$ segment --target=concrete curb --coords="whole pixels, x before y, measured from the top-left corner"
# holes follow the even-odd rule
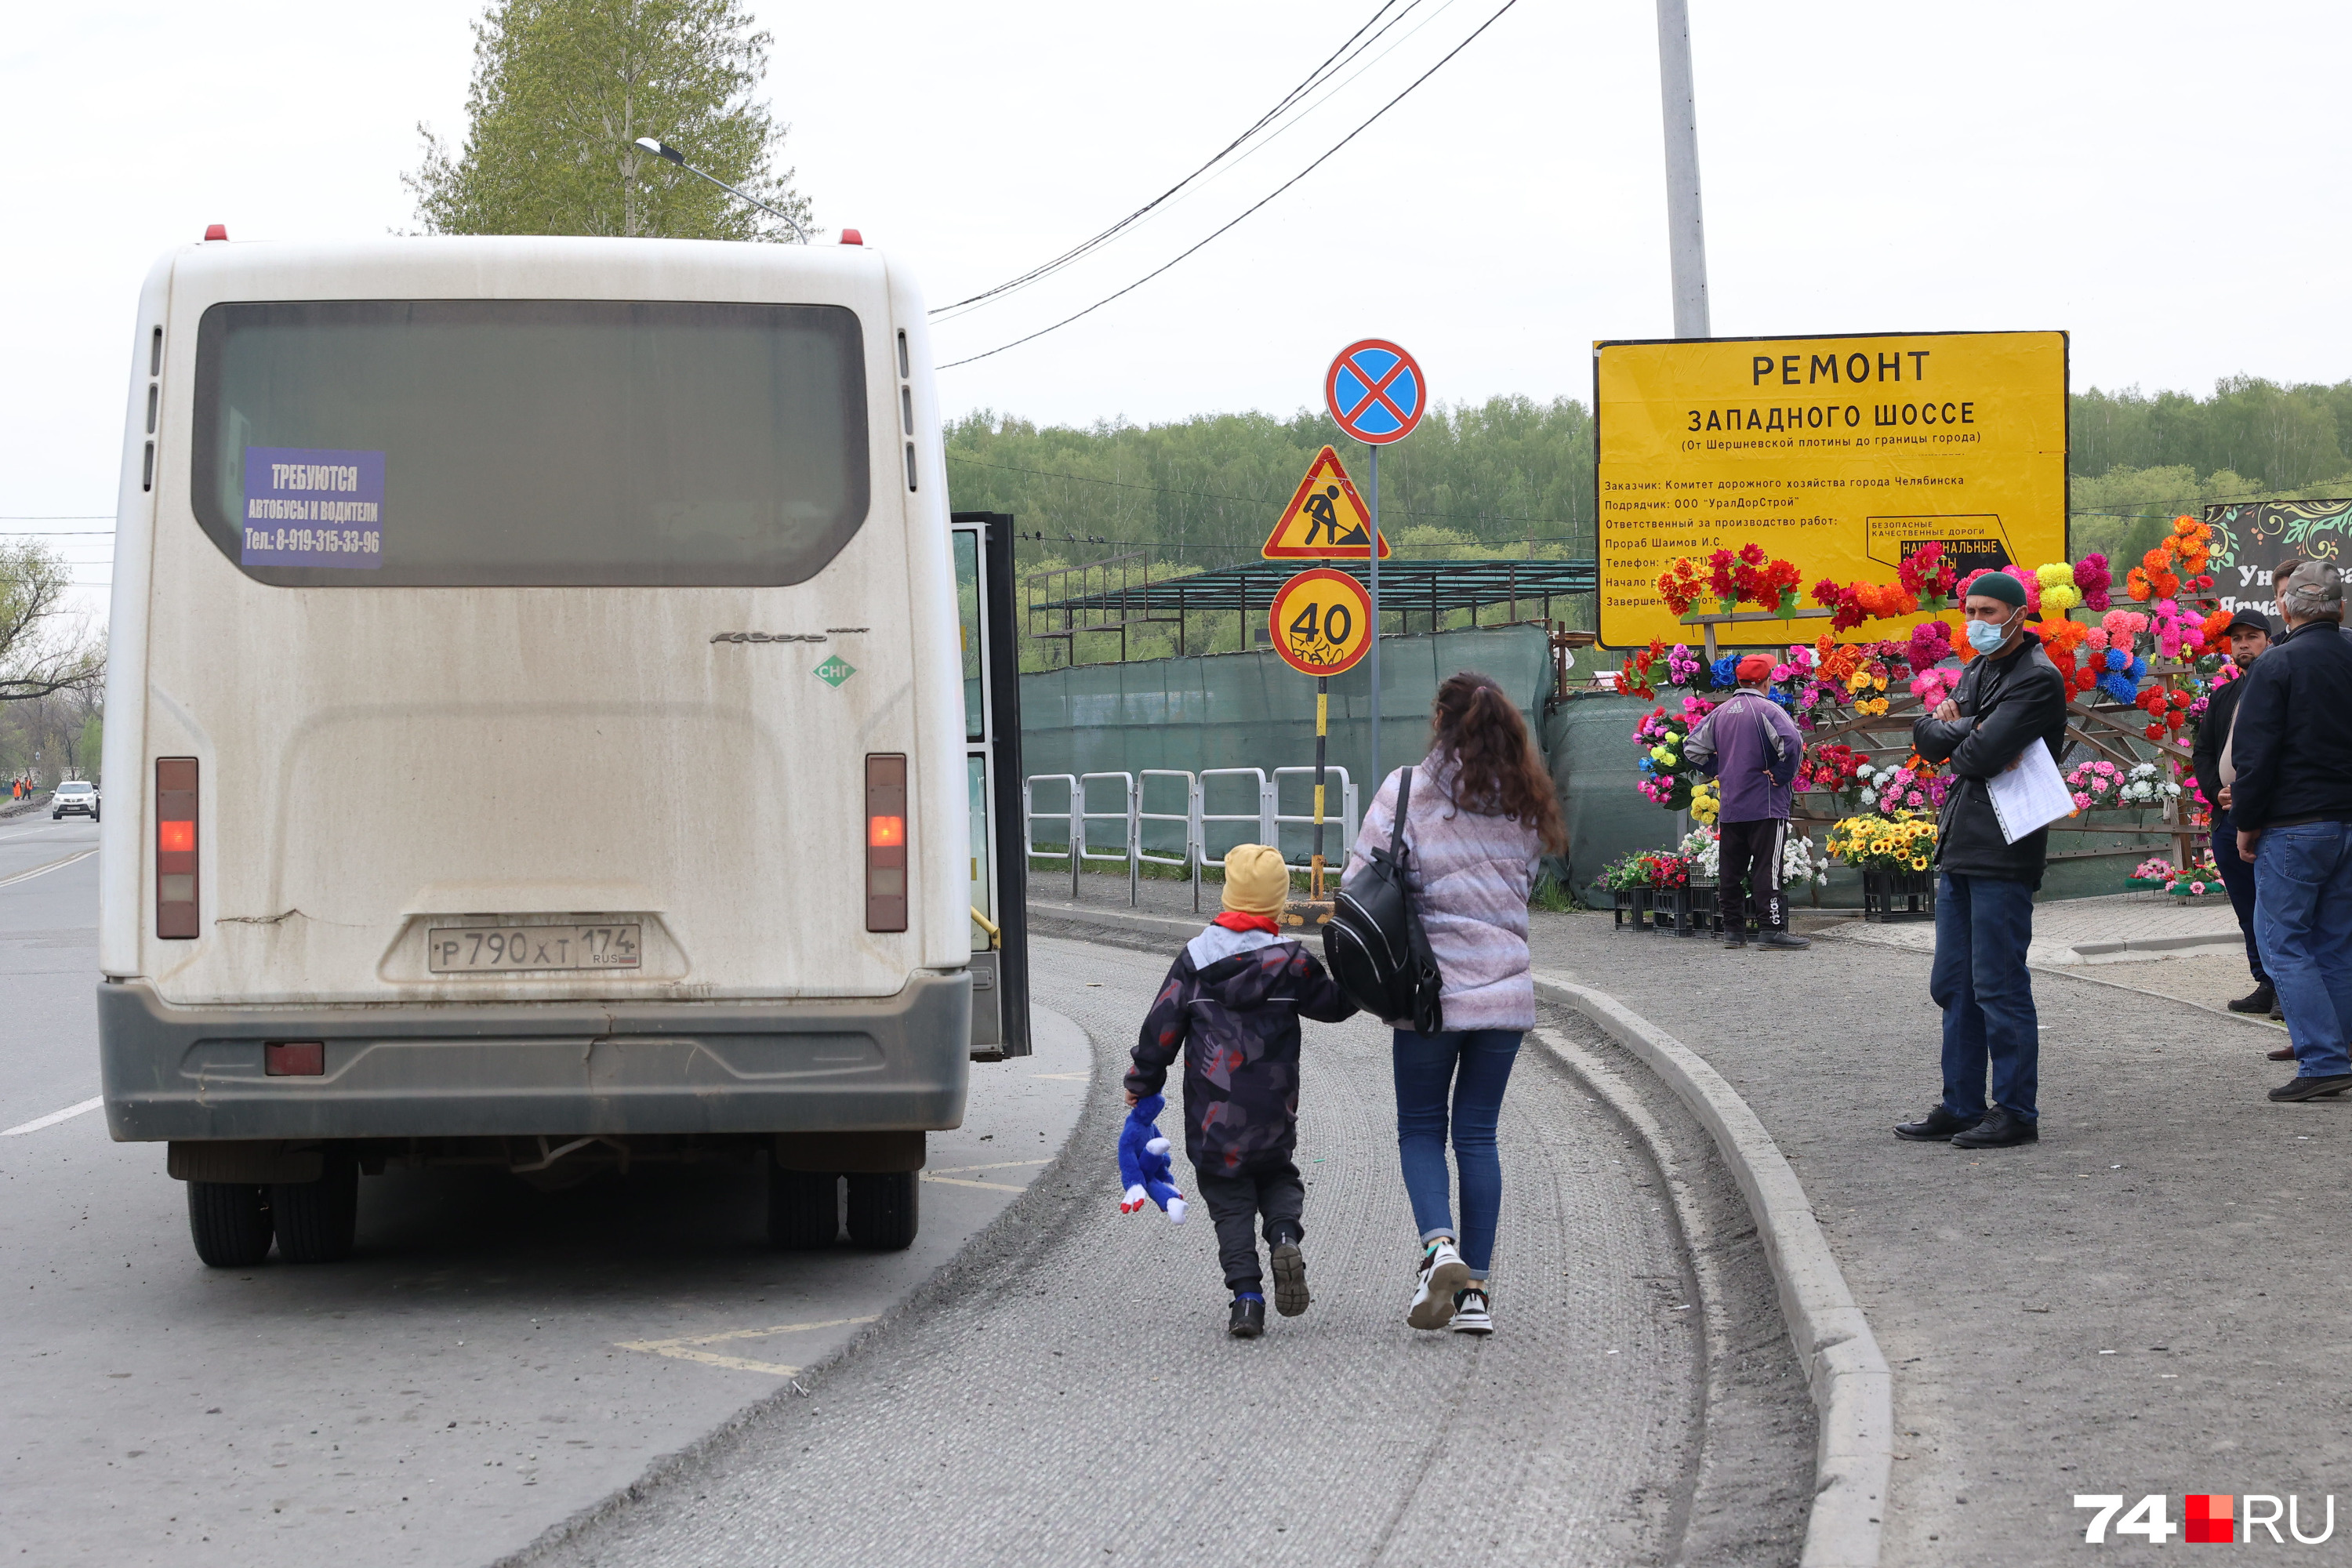
[[[2172,936],[2081,942],[2071,945],[2078,963],[2125,961],[2138,955],[2182,955],[2208,951],[2223,953],[2242,950],[2244,938],[2233,929],[2226,932],[2184,934]]]
[[[1801,1568],[1877,1568],[1892,1458],[1891,1372],[1832,1253],[1797,1177],[1752,1110],[1714,1068],[1677,1039],[1601,991],[1538,973],[1534,984],[1539,999],[1572,1008],[1595,1023],[1640,1058],[1685,1102],[1707,1129],[1748,1203],[1778,1285],[1781,1309],[1819,1415],[1816,1490],[1801,1561]]]

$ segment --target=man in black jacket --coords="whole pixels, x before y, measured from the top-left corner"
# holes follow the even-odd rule
[[[2255,863],[2260,945],[2294,1044],[2299,1076],[2269,1094],[2273,1100],[2300,1100],[2352,1089],[2352,714],[2345,697],[2352,689],[2352,644],[2342,635],[2343,587],[2336,567],[2308,561],[2277,578],[2277,604],[2288,633],[2247,675],[2229,745],[2235,770],[2231,807],[2241,853]]]
[[[2211,810],[2211,850],[2241,926],[2254,987],[2252,994],[2227,1004],[2231,1012],[2269,1015],[2275,1005],[2274,989],[2261,959],[2255,923],[2256,893],[2252,866],[2237,853],[2235,830],[2231,815],[2231,789],[2221,780],[2219,763],[2245,684],[2244,674],[2271,645],[2274,629],[2267,616],[2250,606],[2236,610],[2228,628],[2232,658],[2240,678],[2212,692],[2199,725],[2191,759],[2194,776]]]
[[[2054,763],[2063,742],[2066,697],[2063,678],[2026,626],[2024,586],[2003,573],[1976,577],[1963,600],[1970,644],[1978,651],[1949,698],[1914,725],[1914,746],[1927,761],[1950,763],[1953,779],[1942,810],[1937,837],[1937,943],[1930,994],[1943,1011],[1943,1099],[1923,1120],[1897,1126],[1897,1136],[1974,1149],[2008,1146],[2038,1141],[2038,1020],[2025,961],[2032,938],[2032,897],[2046,868],[2047,826],[2009,842],[1992,805],[1989,781],[2021,763],[2031,745],[2046,745]]]

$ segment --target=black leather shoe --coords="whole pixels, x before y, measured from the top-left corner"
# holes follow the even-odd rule
[[[1760,936],[1758,945],[1768,948],[1789,950],[1802,950],[1810,947],[1810,939],[1781,931],[1768,931]]]
[[[2038,1123],[2013,1116],[2004,1109],[1996,1107],[1974,1128],[1953,1136],[1950,1141],[1952,1147],[1970,1150],[2006,1147],[2038,1142]]]
[[[1938,1104],[1922,1120],[1897,1125],[1894,1130],[1897,1136],[1907,1141],[1947,1142],[1957,1134],[1977,1126],[1979,1120],[1955,1115]]]
[[[2235,1013],[2264,1015],[2270,1013],[2275,1003],[2275,992],[2272,984],[2266,981],[2257,984],[2254,990],[2247,996],[2230,1001],[2226,1005],[2228,1010]]]
[[[2299,1076],[2288,1083],[2270,1091],[2268,1098],[2274,1101],[2296,1101],[2338,1094],[2352,1089],[2352,1074],[2322,1077]]]
[[[1748,944],[1744,931],[1735,931],[1727,933],[1722,940],[1721,945],[1727,949],[1744,948]]]
[[[1238,1339],[1253,1339],[1262,1336],[1265,1325],[1265,1308],[1263,1300],[1234,1300],[1231,1305],[1228,1331],[1229,1336]]]

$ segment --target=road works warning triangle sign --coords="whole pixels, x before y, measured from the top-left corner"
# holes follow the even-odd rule
[[[1369,559],[1371,530],[1370,512],[1340,463],[1334,447],[1327,445],[1319,452],[1261,549],[1264,559]],[[1384,535],[1380,540],[1380,556],[1386,560],[1391,552]]]

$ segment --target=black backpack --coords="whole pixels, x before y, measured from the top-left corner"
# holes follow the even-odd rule
[[[1421,1034],[1442,1031],[1441,973],[1404,878],[1409,851],[1404,834],[1413,768],[1401,770],[1391,846],[1385,850],[1375,848],[1352,883],[1335,893],[1334,910],[1323,929],[1326,965],[1341,990],[1362,1009],[1385,1021],[1405,1020]]]

